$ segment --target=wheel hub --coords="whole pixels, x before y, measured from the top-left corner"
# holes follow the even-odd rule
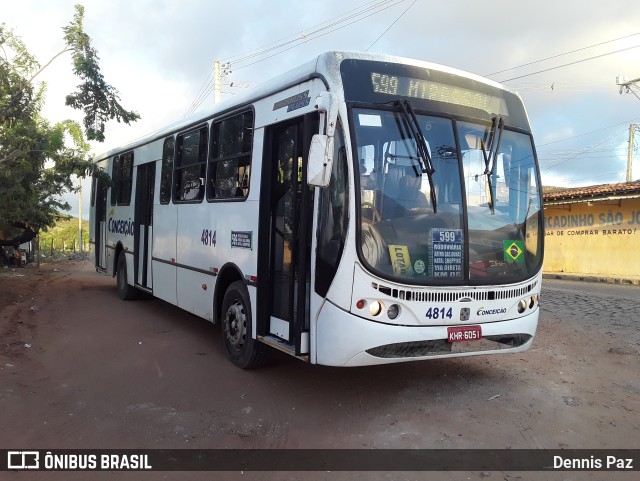
[[[225,336],[231,346],[238,350],[242,349],[245,343],[246,331],[246,317],[244,309],[240,302],[236,302],[228,308],[225,317]]]

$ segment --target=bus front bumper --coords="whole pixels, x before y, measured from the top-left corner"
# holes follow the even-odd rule
[[[524,316],[519,318],[480,324],[482,331],[482,340],[448,343],[447,338],[447,326],[400,326],[374,322],[346,312],[327,301],[320,312],[316,332],[316,363],[331,366],[361,366],[441,358],[524,351],[531,347],[538,323],[539,308]]]

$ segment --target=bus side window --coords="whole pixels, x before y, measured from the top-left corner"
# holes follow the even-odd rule
[[[128,206],[130,203],[132,187],[133,163],[133,152],[129,152],[119,156],[115,156],[112,161],[111,201],[111,205]]]
[[[171,194],[172,178],[174,163],[174,155],[175,141],[173,136],[165,138],[163,148],[160,193],[160,204],[168,204],[171,199]]]
[[[110,202],[111,206],[115,206],[117,204],[117,200],[119,189],[119,181],[121,173],[121,156],[114,156],[112,160],[111,186]]]
[[[208,131],[207,126],[203,126],[181,135],[177,136],[177,146],[176,159],[174,167],[174,202],[198,202],[202,200],[204,196],[204,180],[206,172],[206,164]]]
[[[212,142],[209,164],[209,178],[207,186],[207,200],[230,199],[244,199],[248,196],[251,164],[251,157],[253,134],[253,111],[248,111],[213,123],[211,132]]]
[[[93,207],[95,206],[96,198],[95,200],[97,178],[94,173],[94,176],[92,176],[91,190],[90,199],[90,206]]]
[[[122,168],[119,180],[118,205],[123,205],[128,206],[130,203],[132,191],[133,161],[133,152],[129,152],[121,156],[121,166]]]

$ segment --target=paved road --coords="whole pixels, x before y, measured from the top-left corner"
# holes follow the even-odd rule
[[[311,366],[277,353],[260,371],[241,371],[230,364],[224,356],[219,328],[157,300],[122,302],[116,298],[114,280],[97,275],[86,263],[66,263],[44,266],[44,275],[4,278],[14,288],[33,284],[37,290],[0,309],[0,448],[8,448],[312,448],[640,448],[640,327],[636,315],[640,310],[640,288],[551,280],[544,281],[541,322],[534,347],[526,353],[346,369]],[[413,479],[462,480],[636,480],[631,473],[511,473],[498,472],[450,473],[328,473],[269,472],[265,473],[131,473],[118,479],[394,480]],[[115,479],[111,473],[45,473],[19,473],[15,479]]]

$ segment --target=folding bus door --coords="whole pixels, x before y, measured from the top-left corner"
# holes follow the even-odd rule
[[[107,193],[108,189],[98,176],[96,180],[95,218],[94,226],[95,254],[95,264],[96,268],[101,270],[106,269],[106,227],[107,199]]]
[[[152,289],[151,259],[153,234],[153,209],[156,163],[151,163],[145,164],[137,166],[137,172],[135,206],[134,224],[135,228],[134,233],[134,262],[135,284],[146,289]]]
[[[290,353],[298,356],[309,354],[310,247],[311,243],[313,192],[306,184],[306,170],[307,154],[311,137],[317,127],[317,116],[311,115],[276,125],[267,129],[261,193],[262,213],[268,208],[268,216],[261,214],[260,243],[259,263],[258,334],[272,339],[276,338]]]

